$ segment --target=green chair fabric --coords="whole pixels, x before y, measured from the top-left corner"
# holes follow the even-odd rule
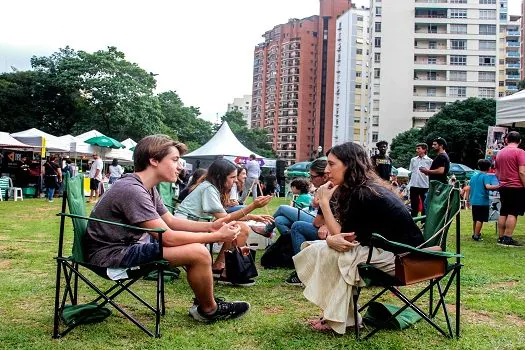
[[[375,302],[371,302],[363,319],[365,323],[374,327],[396,330],[403,330],[413,325],[423,318],[411,309],[407,309],[403,311],[395,317],[391,317],[400,310],[400,307],[390,304]],[[385,323],[386,319],[389,321]]]
[[[127,269],[127,277],[117,280],[113,280],[114,285],[104,290],[99,287],[89,278],[81,272],[81,268],[86,268],[103,278],[109,280],[106,268],[92,265],[85,261],[83,245],[88,221],[96,221],[111,225],[117,225],[132,230],[137,230],[145,232],[157,232],[159,239],[159,243],[162,255],[162,233],[166,230],[162,228],[150,229],[92,218],[86,215],[85,197],[83,187],[83,174],[71,178],[67,174],[64,183],[64,193],[62,205],[62,210],[69,209],[69,213],[62,212],[58,214],[61,218],[58,253],[56,258],[57,264],[53,337],[58,338],[63,337],[78,325],[100,321],[109,315],[104,309],[105,305],[110,304],[144,332],[153,337],[160,337],[160,316],[165,314],[164,291],[164,272],[169,266],[168,262],[163,260],[152,262]],[[119,305],[115,300],[122,292],[127,292],[148,309],[155,314],[155,328],[153,332],[141,323]],[[139,280],[148,275],[151,271],[156,271],[157,283],[156,306],[152,306],[135,292],[131,290],[131,286]],[[78,284],[79,278],[99,296],[87,304],[78,304]],[[66,216],[71,217],[73,224],[73,238],[72,255],[63,255]],[[60,324],[61,319],[68,327],[60,332]],[[68,300],[71,306],[65,305]]]
[[[173,214],[174,210],[174,202],[173,200],[175,193],[171,182],[162,182],[157,185],[157,189],[162,200],[165,205],[169,211]]]

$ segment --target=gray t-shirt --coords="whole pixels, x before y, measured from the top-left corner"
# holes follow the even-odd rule
[[[208,181],[204,181],[195,188],[182,202],[177,209],[177,213],[183,215],[192,214],[201,217],[216,213],[226,213],[221,200],[220,194],[217,188]]]
[[[124,174],[121,179],[112,186],[101,198],[91,213],[91,217],[130,225],[137,225],[142,222],[156,219],[168,212],[155,188],[149,191],[145,187],[137,174]],[[86,256],[88,262],[98,266],[107,267],[118,267],[129,247],[143,241],[139,241],[144,233],[140,231],[135,231],[113,225],[89,221],[85,238]]]

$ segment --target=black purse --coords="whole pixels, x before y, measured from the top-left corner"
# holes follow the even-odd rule
[[[249,255],[243,255],[240,249],[235,247],[230,250],[225,250],[225,260],[226,272],[228,280],[234,283],[240,283],[245,282],[250,279],[258,276],[257,269],[255,263],[255,259],[256,251],[251,249]]]

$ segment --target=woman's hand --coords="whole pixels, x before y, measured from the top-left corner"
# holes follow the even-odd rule
[[[249,214],[249,219],[252,220],[259,222],[262,222],[266,224],[273,223],[274,221],[274,217],[270,215],[255,215],[251,214],[250,216]]]
[[[355,241],[355,232],[349,233],[342,233],[326,237],[327,244],[330,248],[335,250],[339,252],[347,252],[351,249],[359,245],[359,242]]]
[[[239,234],[241,229],[239,225],[234,221],[228,224],[224,224],[216,233],[218,236],[218,241],[223,242],[231,242],[235,240]]]
[[[230,221],[231,221],[231,215],[229,214],[224,217],[216,220],[212,222],[210,222],[210,228],[209,230],[210,232],[217,231]]]
[[[317,191],[317,195],[319,199],[320,204],[328,204],[332,196],[336,189],[337,189],[338,185],[334,185],[331,181],[328,181],[328,182],[319,187]]]
[[[268,195],[266,196],[260,196],[255,199],[253,203],[254,208],[261,208],[265,206],[270,202],[273,197],[274,196]]]
[[[324,240],[326,239],[329,234],[329,231],[327,226],[325,225],[323,225],[319,227],[318,232],[317,234],[319,239]]]
[[[232,207],[240,205],[238,204],[240,203],[236,200],[230,200],[229,202],[229,206]]]

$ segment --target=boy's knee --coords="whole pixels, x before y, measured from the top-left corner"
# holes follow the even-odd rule
[[[199,263],[206,264],[212,264],[212,258],[206,246],[202,244],[198,243],[194,243],[193,245],[192,243],[192,249],[191,253],[194,258],[195,261]]]

